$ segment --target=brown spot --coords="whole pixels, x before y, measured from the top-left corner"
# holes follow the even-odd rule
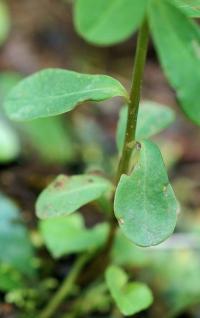
[[[53,183],[53,187],[57,189],[62,189],[65,185],[65,181],[66,183],[67,177],[65,176],[63,176],[59,178]]]
[[[55,187],[53,188],[62,188],[64,186],[64,182],[62,181],[56,181],[53,186]]]

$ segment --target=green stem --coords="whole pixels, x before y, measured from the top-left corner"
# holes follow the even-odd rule
[[[129,164],[132,152],[134,148],[136,143],[135,139],[137,120],[141,91],[141,87],[142,81],[147,52],[149,35],[148,24],[145,18],[138,35],[136,52],[134,65],[132,85],[131,87],[130,98],[128,105],[128,117],[126,130],[125,139],[123,147],[122,154],[117,173],[116,183],[118,183],[122,174],[127,174],[129,170]]]
[[[149,33],[148,26],[146,18],[143,23],[139,32],[137,43],[133,74],[133,78],[132,83],[128,108],[128,117],[126,130],[126,134],[123,148],[122,155],[118,168],[116,179],[116,184],[118,183],[120,178],[123,173],[128,173],[130,160],[133,149],[136,143],[135,138],[136,127],[137,121],[137,116],[139,107],[141,88],[142,81],[143,75],[147,52],[148,44]],[[110,219],[110,231],[109,236],[102,252],[92,264],[89,268],[89,275],[90,279],[93,272],[96,276],[103,272],[107,266],[110,260],[110,254],[115,236],[115,234],[117,227],[117,223],[113,212]],[[101,262],[101,267],[100,271],[97,271],[98,266]]]
[[[69,296],[77,279],[77,278],[87,261],[89,260],[90,256],[89,254],[85,254],[78,257],[78,258],[73,266],[71,271],[68,276],[67,276],[63,282],[63,283],[53,297],[49,302],[47,306],[42,312],[39,317],[42,318],[48,318],[52,317],[55,313],[57,309],[63,301],[65,299]]]

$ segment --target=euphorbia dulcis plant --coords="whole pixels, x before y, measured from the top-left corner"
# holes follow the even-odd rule
[[[77,0],[74,3],[74,20],[77,31],[84,39],[92,44],[103,46],[112,45],[125,40],[139,29],[134,63],[132,83],[130,93],[118,80],[106,75],[95,75],[81,74],[70,70],[54,69],[43,70],[21,81],[11,92],[6,99],[5,108],[7,114],[12,120],[25,121],[67,113],[86,101],[90,101],[93,108],[96,103],[116,97],[121,97],[124,105],[121,109],[117,131],[117,145],[119,153],[119,162],[113,182],[102,176],[87,174],[72,176],[58,176],[40,195],[36,204],[36,212],[41,221],[45,239],[52,254],[59,256],[64,254],[66,247],[55,244],[56,238],[51,235],[57,226],[61,228],[72,213],[76,213],[81,207],[94,201],[98,202],[102,197],[109,202],[112,212],[107,219],[107,227],[99,228],[93,246],[93,250],[99,249],[104,257],[109,256],[117,228],[116,218],[123,234],[136,245],[147,247],[161,243],[171,235],[175,227],[179,205],[169,181],[161,153],[157,145],[148,139],[169,126],[175,119],[174,113],[170,108],[151,102],[140,103],[141,84],[147,55],[149,36],[151,35],[160,63],[169,82],[176,93],[180,107],[187,117],[196,124],[200,124],[200,97],[199,93],[200,81],[200,32],[199,27],[192,18],[200,17],[200,1],[174,0]],[[148,307],[152,301],[152,294],[147,286],[138,282],[128,283],[127,276],[122,269],[112,265],[106,269],[106,282],[113,298],[124,315],[131,315]],[[61,302],[69,292],[69,288],[87,261],[95,264],[93,255],[88,257],[84,255],[77,261],[72,272],[58,291],[53,300],[42,313],[41,317],[51,317]],[[80,232],[84,241],[87,236],[83,226],[75,222],[72,227],[77,229],[77,238]],[[83,252],[87,246],[91,247],[91,239],[85,245],[77,240],[76,251]],[[100,231],[103,239],[99,239]]]

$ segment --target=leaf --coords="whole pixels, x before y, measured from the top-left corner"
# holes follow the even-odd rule
[[[78,210],[82,206],[99,198],[105,193],[111,191],[112,187],[111,183],[107,180],[103,178],[98,176],[86,175],[80,175],[69,177],[62,175],[60,175],[41,193],[37,201],[36,206],[36,212],[38,217],[43,219],[57,216],[68,215]]]
[[[171,0],[171,2],[179,8],[186,14],[190,17],[196,18],[200,17],[200,1],[198,0]]]
[[[46,245],[52,255],[56,258],[73,253],[78,253],[93,249],[99,248],[101,246],[105,243],[108,233],[108,227],[106,223],[98,225],[91,229],[88,229],[85,227],[83,217],[79,213],[72,215],[63,217],[53,218],[45,220],[40,221],[40,230],[44,239]]]
[[[38,153],[46,162],[53,163],[58,163],[63,164],[72,159],[74,155],[73,146],[71,142],[69,130],[67,124],[65,128],[61,120],[61,115],[56,117],[46,118],[42,118],[32,121],[21,123],[16,127],[22,132],[24,138]],[[3,100],[9,92],[22,78],[18,73],[10,72],[5,72],[0,74],[0,103],[3,103]],[[47,143],[48,137],[51,142]]]
[[[123,174],[117,187],[114,204],[114,211],[123,232],[131,241],[140,246],[149,246],[158,244],[169,237],[172,233],[175,227],[176,221],[176,215],[179,207],[174,194],[173,190],[170,185],[164,165],[161,154],[157,146],[148,141],[143,141],[141,144],[141,148],[138,162],[136,165],[134,170],[130,176],[124,175]]]
[[[166,106],[161,105],[157,103],[149,101],[146,101],[141,104],[139,109],[136,133],[136,140],[141,141],[139,140],[147,139],[160,132],[165,129],[172,124],[175,119],[175,115],[173,110]],[[120,114],[117,130],[117,137],[116,135],[118,149],[119,151],[122,149],[125,136],[127,120],[128,112],[127,106],[121,109]]]
[[[93,0],[76,0],[75,5],[74,17],[76,29],[79,34],[85,39],[90,42],[99,45],[108,45],[115,44],[124,40],[131,36],[131,35],[139,26],[144,18],[146,6],[148,1],[146,0],[135,1],[131,0],[95,0],[95,4]]]
[[[68,133],[68,127],[65,127],[62,122],[60,116],[44,118],[35,119],[37,120],[21,123],[20,124],[20,128],[24,133],[27,140],[39,154],[45,162],[52,163],[57,163],[62,164],[67,162],[71,160],[74,156],[74,151],[70,136]],[[47,142],[48,139],[52,142]]]
[[[35,74],[21,81],[9,94],[5,102],[5,109],[8,116],[12,119],[21,121],[30,120],[38,118],[58,115],[72,110],[79,104],[85,101],[102,101],[117,96],[122,96],[127,98],[127,92],[118,81],[108,76],[102,75],[88,75],[60,69],[46,69]]]
[[[20,143],[18,137],[16,133],[8,123],[0,118],[0,162],[2,163],[6,163],[16,159],[20,152]]]
[[[199,108],[200,100],[199,90],[200,84],[200,74],[198,70],[200,67],[200,31],[198,26],[191,20],[185,16],[182,12],[167,1],[152,0],[151,5],[149,10],[150,26],[156,48],[158,52],[159,58],[163,67],[167,77],[172,86],[176,91],[183,110],[188,117],[197,124],[200,124],[200,106]]]
[[[34,255],[32,245],[29,239],[27,230],[23,224],[20,215],[19,211],[15,205],[7,198],[0,193],[0,251],[1,249],[0,258],[0,262],[4,263],[18,270],[22,273],[27,275],[31,275],[34,273],[33,260]]]
[[[151,291],[148,286],[142,283],[138,282],[128,283],[128,278],[125,272],[120,268],[116,266],[110,266],[106,271],[106,280],[107,284],[112,296],[120,310],[122,314],[126,316],[133,315],[147,308],[151,305],[153,301],[153,297]]]
[[[0,44],[4,44],[3,43],[6,39],[9,33],[10,29],[10,17],[7,5],[3,0],[0,0]]]

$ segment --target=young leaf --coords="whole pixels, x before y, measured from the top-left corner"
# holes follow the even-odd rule
[[[128,38],[135,31],[142,21],[144,17],[147,4],[148,0],[132,1],[134,0],[94,0],[76,0],[75,5],[74,19],[77,32],[85,39],[90,42],[99,45],[109,45],[117,43],[122,41]]]
[[[88,229],[85,227],[83,217],[79,213],[68,216],[48,219],[40,221],[40,230],[44,239],[45,243],[47,247],[51,253],[55,258],[63,256],[69,254],[74,253],[78,253],[97,248],[101,246],[105,243],[108,233],[108,227],[106,223],[100,224],[91,229]]]
[[[171,2],[179,8],[186,14],[191,17],[196,18],[200,17],[200,1],[198,0],[171,0]]]
[[[31,275],[34,273],[33,262],[32,264],[34,255],[33,250],[31,243],[29,239],[27,230],[22,223],[19,212],[17,208],[9,199],[4,196],[0,194],[0,251],[1,249],[0,257],[0,261],[8,265],[24,274]]]
[[[158,244],[170,236],[175,228],[178,205],[172,188],[169,182],[160,151],[156,145],[148,141],[143,141],[141,144],[141,148],[138,162],[134,170],[130,176],[122,175],[116,191],[114,206],[114,211],[123,232],[131,241],[140,246],[149,246]]]
[[[46,117],[58,115],[72,110],[79,104],[85,101],[102,101],[117,96],[122,96],[127,98],[127,93],[123,86],[116,80],[108,76],[102,75],[88,75],[60,69],[48,69],[39,72],[21,81],[10,93],[5,101],[5,109],[8,116],[12,119],[21,121],[30,120],[42,117]]]
[[[10,17],[7,5],[5,2],[5,1],[0,0],[0,44],[2,44],[6,39],[8,35],[10,28]]]
[[[151,5],[149,8],[150,26],[161,63],[168,79],[173,87],[176,91],[183,110],[189,118],[197,124],[200,124],[200,96],[199,92],[200,82],[200,74],[198,70],[200,67],[200,31],[198,26],[178,9],[169,2],[165,1],[151,0]]]
[[[120,310],[122,314],[126,316],[133,315],[147,308],[152,304],[153,300],[152,293],[148,286],[142,283],[138,282],[128,283],[128,278],[125,272],[120,268],[116,266],[110,266],[106,272],[106,279],[107,285],[110,291],[112,296]]]
[[[139,109],[137,125],[136,134],[136,140],[141,141],[139,140],[147,139],[165,129],[172,124],[175,119],[175,114],[173,110],[166,106],[160,105],[154,102],[147,101],[142,103]],[[126,128],[127,121],[128,111],[127,107],[123,107],[120,112],[120,115],[117,130],[117,134],[116,138],[117,142],[118,150],[121,151],[123,144],[125,136]]]
[[[110,182],[102,177],[89,175],[81,175],[69,177],[62,175],[60,175],[41,193],[37,201],[36,206],[36,212],[38,217],[43,219],[57,216],[68,215],[78,210],[82,206],[99,198],[106,192],[108,192],[113,188]]]

